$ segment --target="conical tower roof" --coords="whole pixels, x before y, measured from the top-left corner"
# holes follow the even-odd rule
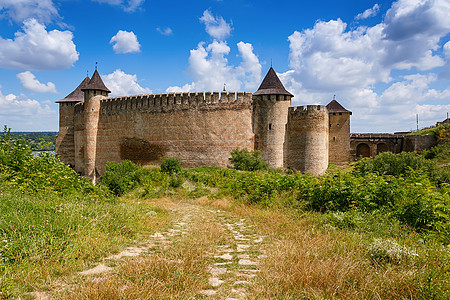
[[[92,77],[89,82],[85,87],[81,89],[82,91],[87,90],[97,90],[104,91],[108,93],[112,92],[106,87],[101,78],[97,70],[95,70],[94,75],[93,73]]]
[[[350,111],[346,109],[339,103],[334,99],[326,106],[329,113],[349,112],[351,115],[351,111]]]
[[[63,99],[56,101],[56,103],[76,102],[82,102],[84,99],[84,92],[81,90],[85,88],[91,79],[87,76],[86,77],[74,91],[68,95]]]
[[[254,94],[255,95],[287,95],[293,97],[293,95],[286,90],[273,68],[271,67],[268,72],[261,84],[259,88]]]

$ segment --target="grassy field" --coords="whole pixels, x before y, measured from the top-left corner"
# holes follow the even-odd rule
[[[37,290],[53,298],[88,299],[196,299],[209,298],[200,292],[213,288],[208,280],[208,266],[217,262],[214,252],[226,245],[236,252],[239,248],[228,228],[244,221],[250,223],[247,229],[253,235],[264,238],[264,243],[256,245],[247,254],[250,258],[264,252],[256,267],[258,272],[246,287],[227,286],[231,271],[217,278],[225,282],[217,297],[221,297],[235,289],[245,289],[245,298],[257,299],[450,299],[450,190],[448,168],[440,166],[447,158],[441,156],[447,144],[445,137],[437,146],[436,155],[394,154],[385,153],[374,159],[366,159],[347,169],[335,168],[327,174],[319,177],[275,170],[246,172],[215,167],[181,170],[172,162],[159,168],[143,168],[130,162],[108,165],[106,175],[96,187],[50,155],[33,156],[23,140],[11,140],[6,133],[0,137],[0,298],[35,298]],[[114,269],[99,277],[86,277],[79,274],[96,266],[112,254],[120,253],[128,247],[147,245],[144,252],[136,258],[107,260],[107,266]],[[175,221],[187,228],[184,234],[172,238],[168,233],[174,229]],[[162,231],[169,238],[160,245],[149,246]],[[234,254],[230,269],[237,268],[238,254]]]

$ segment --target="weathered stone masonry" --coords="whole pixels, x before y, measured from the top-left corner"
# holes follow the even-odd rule
[[[329,161],[335,163],[347,163],[349,159],[349,146],[334,150],[345,152],[340,154],[329,153],[329,113],[325,106],[290,107],[292,95],[284,87],[272,67],[254,95],[248,92],[218,92],[172,93],[128,96],[124,97],[108,97],[109,92],[96,70],[91,79],[87,78],[67,97],[56,102],[60,103],[60,129],[57,140],[56,151],[62,161],[71,165],[79,172],[95,181],[104,171],[105,164],[109,161],[119,161],[127,159],[141,164],[158,163],[165,157],[178,157],[182,162],[184,167],[193,167],[210,165],[227,166],[231,150],[237,148],[261,151],[264,159],[274,168],[288,167],[297,170],[319,174],[325,172]],[[345,114],[347,125],[339,131],[340,135],[349,137],[349,114]]]

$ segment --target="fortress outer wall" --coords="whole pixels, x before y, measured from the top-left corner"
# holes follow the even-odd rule
[[[104,167],[107,161],[119,161],[127,159],[140,164],[159,163],[164,157],[172,157],[179,158],[185,168],[212,165],[227,166],[231,150],[235,148],[245,148],[253,151],[254,143],[254,136],[252,132],[252,120],[251,93],[231,93],[207,92],[205,93],[178,93],[143,95],[126,97],[106,98],[100,101],[96,146],[95,169],[100,175],[104,174]],[[81,123],[77,122],[80,142],[76,147],[76,169],[85,173],[89,170],[82,168],[77,168],[77,165],[89,166],[86,160],[91,154],[86,152],[86,145],[81,140],[83,129]],[[78,113],[86,114],[82,109]],[[75,140],[79,137],[75,133]]]
[[[60,160],[64,163],[75,167],[75,160],[74,153],[75,149],[74,140],[74,112],[75,102],[68,102],[66,103],[60,103],[59,107],[59,132],[56,139],[55,147],[58,154]]]

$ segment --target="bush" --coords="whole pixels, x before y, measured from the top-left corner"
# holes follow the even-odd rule
[[[160,166],[161,168],[161,172],[166,173],[167,173],[170,175],[178,173],[182,170],[182,166],[180,160],[176,158],[165,158],[162,162]]]
[[[107,186],[110,191],[119,196],[132,190],[137,186],[139,179],[138,172],[141,168],[141,167],[128,160],[126,160],[118,163],[114,162],[108,162],[105,166],[105,174],[100,180],[100,184]]]
[[[421,154],[424,158],[428,159],[432,159],[437,157],[437,156],[441,151],[441,149],[440,148],[435,146],[436,147],[431,147],[430,149],[426,149],[421,152]]]
[[[233,168],[237,170],[247,171],[268,170],[268,164],[262,159],[260,151],[249,151],[245,149],[240,150],[237,148],[231,151],[231,158],[229,158],[230,162],[233,164]]]
[[[427,160],[422,156],[412,152],[404,152],[397,154],[390,152],[383,152],[375,157],[374,159],[369,158],[365,158],[358,162],[356,166],[356,170],[363,175],[372,172],[376,172],[380,174],[392,175],[396,176],[403,175],[412,170],[424,170],[431,174],[437,166],[431,161]]]

